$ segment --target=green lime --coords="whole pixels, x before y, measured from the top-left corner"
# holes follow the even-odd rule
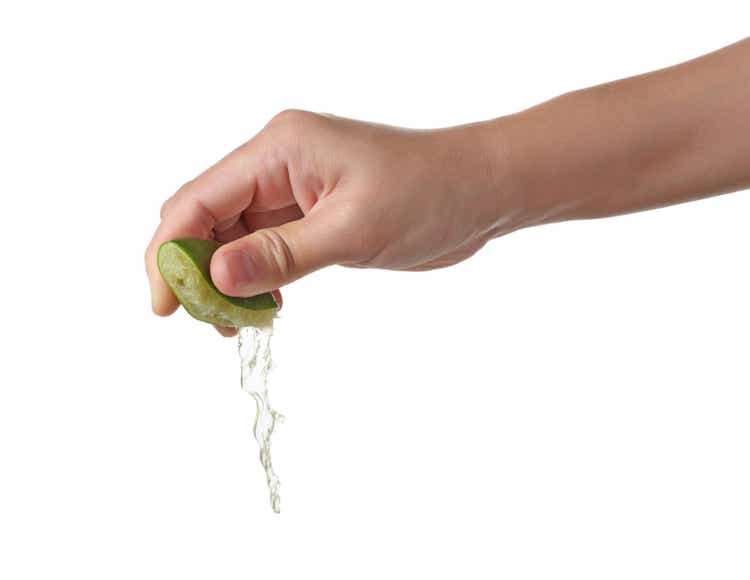
[[[257,327],[268,326],[274,317],[278,308],[276,301],[270,293],[244,298],[233,297],[222,294],[214,285],[210,276],[210,263],[212,255],[221,246],[216,241],[193,238],[182,238],[163,243],[158,250],[158,266],[162,276],[186,311],[196,319],[221,326],[238,327],[252,326]]]

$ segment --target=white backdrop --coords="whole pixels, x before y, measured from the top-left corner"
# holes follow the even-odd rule
[[[282,480],[282,515],[272,514],[251,434],[252,399],[239,390],[236,345],[180,312],[166,320],[151,316],[142,256],[165,196],[253,134],[278,110],[295,107],[414,127],[442,126],[506,114],[569,90],[684,61],[746,37],[749,9],[740,2],[462,2],[458,3],[246,2],[12,2],[0,9],[0,131],[3,267],[0,384],[0,577],[6,578],[564,578],[747,578],[750,573],[750,426],[748,193],[740,193],[673,208],[601,221],[567,223],[524,231],[493,242],[473,259],[452,269],[419,274],[329,269],[288,287],[274,342],[273,403],[288,417],[275,438],[275,464]]]

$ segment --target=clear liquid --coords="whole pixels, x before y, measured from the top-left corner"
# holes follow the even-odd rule
[[[246,327],[239,329],[239,352],[241,360],[241,388],[252,395],[256,403],[256,416],[253,428],[253,434],[260,448],[260,462],[264,469],[269,490],[271,506],[275,513],[280,513],[279,479],[273,469],[271,455],[271,438],[276,424],[283,421],[283,416],[270,407],[268,395],[268,377],[272,363],[270,345],[272,333],[272,326],[262,328]]]

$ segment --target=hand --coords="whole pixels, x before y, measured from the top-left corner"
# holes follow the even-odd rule
[[[145,254],[154,312],[165,316],[177,309],[177,302],[156,268],[156,251],[162,242],[179,237],[205,237],[226,243],[213,256],[210,273],[218,289],[229,295],[248,296],[272,290],[330,264],[418,271],[451,265],[469,257],[492,238],[524,226],[571,219],[599,217],[657,207],[750,187],[750,114],[750,38],[681,65],[568,94],[516,114],[483,123],[430,131],[407,130],[290,110],[275,117],[258,135],[181,189],[162,207],[162,221]]]
[[[486,123],[431,131],[406,130],[300,111],[286,111],[275,117],[259,134],[182,188],[162,206],[160,224],[147,250],[146,259],[154,313],[167,316],[177,308],[178,302],[160,276],[156,264],[156,252],[161,242],[180,237],[212,238],[225,244],[212,256],[211,277],[219,290],[231,296],[249,296],[276,289],[322,267],[334,264],[404,270],[423,270],[447,266],[470,257],[492,237],[518,227],[520,215],[510,194],[500,187],[503,172],[501,134]]]

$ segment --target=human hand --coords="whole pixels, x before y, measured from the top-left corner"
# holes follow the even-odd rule
[[[218,288],[227,295],[248,296],[271,291],[329,264],[419,271],[451,265],[472,255],[490,239],[524,226],[571,219],[593,218],[653,208],[750,187],[750,115],[746,114],[750,95],[750,38],[674,67],[566,94],[520,113],[482,123],[429,131],[407,130],[298,111],[288,111],[276,116],[258,135],[181,189],[162,206],[162,221],[145,253],[154,311],[163,316],[177,309],[177,301],[157,271],[156,252],[162,242],[179,237],[213,238],[225,244],[213,256],[210,275]]]
[[[468,258],[493,237],[519,226],[521,213],[510,190],[503,190],[502,134],[485,123],[430,131],[407,130],[300,111],[287,111],[276,116],[259,134],[183,187],[162,206],[160,224],[145,254],[154,313],[170,315],[179,305],[157,270],[156,253],[161,242],[180,237],[212,238],[225,244],[212,256],[211,276],[219,291],[232,296],[249,296],[276,289],[322,267],[335,264],[403,270],[423,270],[447,266]]]

